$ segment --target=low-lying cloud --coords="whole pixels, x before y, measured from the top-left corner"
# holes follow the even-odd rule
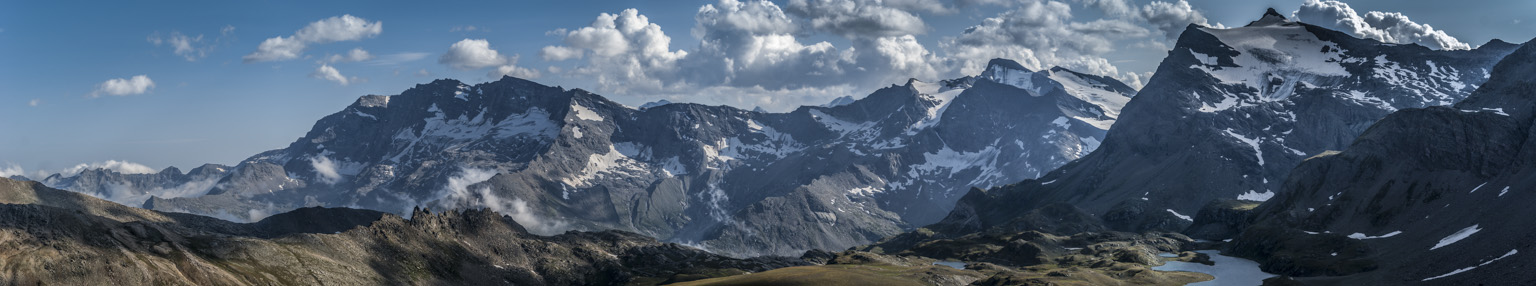
[[[460,174],[449,178],[447,185],[436,194],[434,203],[438,208],[446,210],[457,209],[487,209],[510,217],[533,234],[544,235],[551,235],[558,234],[570,229],[569,224],[559,219],[542,217],[524,200],[516,197],[504,198],[499,195],[488,186],[478,184],[488,181],[497,174],[494,170],[467,168],[461,170]]]

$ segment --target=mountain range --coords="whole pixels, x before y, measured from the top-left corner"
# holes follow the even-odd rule
[[[1522,219],[1536,175],[1536,50],[1536,42],[1515,44],[1494,40],[1470,50],[1432,50],[1416,44],[1390,44],[1288,19],[1272,9],[1242,28],[1188,26],[1143,88],[1061,68],[1034,71],[1007,59],[994,59],[977,75],[937,81],[908,80],[859,98],[847,97],[782,113],[662,101],[631,108],[592,93],[510,77],[474,85],[448,79],[418,85],[395,95],[368,95],[322,119],[290,146],[254,155],[234,166],[208,164],[186,173],[174,168],[151,174],[125,174],[99,168],[27,182],[0,178],[0,243],[13,246],[5,257],[29,257],[21,262],[0,261],[12,273],[0,282],[30,285],[47,277],[73,283],[68,273],[130,272],[128,284],[315,284],[342,281],[411,281],[424,284],[656,284],[751,273],[704,282],[737,283],[799,277],[796,283],[834,284],[806,271],[934,284],[1009,285],[1059,283],[1181,284],[1209,278],[1191,273],[1152,271],[1148,267],[1175,261],[1214,264],[1203,248],[1256,261],[1272,277],[1265,284],[1531,284],[1532,225]],[[958,260],[964,267],[935,267],[940,260]]]
[[[45,183],[155,210],[202,214],[238,221],[256,221],[266,215],[311,206],[365,208],[406,215],[415,207],[489,209],[510,214],[535,233],[553,234],[568,230],[625,230],[738,256],[797,255],[809,249],[844,249],[939,220],[968,188],[995,186],[1035,177],[1096,149],[1135,89],[1114,79],[1057,68],[1034,72],[1013,61],[998,59],[977,76],[931,82],[912,80],[875,91],[862,99],[843,98],[824,106],[807,106],[785,113],[749,111],[723,106],[660,102],[633,109],[584,90],[553,87],[511,77],[475,86],[448,79],[422,84],[393,96],[366,95],[344,110],[320,119],[308,133],[285,148],[257,154],[232,167],[210,165],[186,176],[170,170],[160,174],[126,175],[100,170],[71,177],[50,177]],[[161,192],[176,185],[192,191]]]

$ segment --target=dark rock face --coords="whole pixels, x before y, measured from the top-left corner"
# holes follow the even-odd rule
[[[1522,270],[1536,261],[1531,244],[1536,223],[1522,218],[1532,215],[1528,202],[1536,198],[1536,170],[1531,163],[1536,161],[1536,93],[1536,45],[1527,43],[1494,66],[1490,79],[1465,100],[1453,106],[1400,110],[1371,126],[1344,151],[1303,161],[1285,182],[1285,191],[1256,209],[1255,223],[1235,239],[1229,250],[1262,262],[1265,268],[1297,277],[1299,281],[1317,280],[1348,284],[1536,284],[1536,276]],[[1307,278],[1302,276],[1348,276]]]
[[[1433,51],[1421,46],[1384,44],[1301,23],[1290,22],[1277,15],[1268,15],[1250,26],[1223,30],[1190,26],[1148,83],[1126,107],[1099,149],[1038,178],[965,195],[946,219],[929,228],[956,235],[989,229],[1053,202],[1070,204],[1101,217],[1110,228],[1128,231],[1160,230],[1177,231],[1186,229],[1200,209],[1213,200],[1230,199],[1264,200],[1276,195],[1288,173],[1303,159],[1327,150],[1340,150],[1375,121],[1399,109],[1446,105],[1459,101],[1485,82],[1494,63],[1517,46],[1497,42],[1469,51]]]
[[[367,208],[404,215],[417,206],[437,208],[485,208],[509,214],[534,233],[551,234],[571,229],[620,229],[742,256],[767,254],[798,255],[807,249],[843,249],[895,234],[908,227],[938,221],[969,187],[989,187],[1032,178],[1094,150],[1135,90],[1113,79],[1058,68],[1033,72],[1009,60],[996,60],[982,75],[930,83],[914,80],[879,90],[861,99],[779,113],[754,112],[729,107],[674,103],[630,108],[582,90],[568,90],[513,78],[475,85],[440,79],[393,96],[364,96],[348,108],[319,120],[308,134],[284,148],[255,155],[221,176],[204,197],[151,198],[142,206],[157,210],[202,214],[252,222],[270,214],[308,206]]]
[[[129,207],[32,183],[0,179],[0,246],[0,255],[7,257],[0,278],[5,284],[97,284],[107,280],[116,285],[280,285],[381,284],[650,285],[807,264],[801,260],[781,257],[734,259],[626,232],[570,232],[555,236],[530,235],[510,217],[483,210],[442,212],[414,211],[411,219],[367,210],[309,208],[272,216],[258,223],[242,224],[185,214],[167,214]]]
[[[1202,207],[1189,227],[1181,232],[1194,238],[1210,240],[1223,240],[1232,238],[1251,224],[1253,210],[1261,203],[1256,201],[1236,200],[1215,200]]]

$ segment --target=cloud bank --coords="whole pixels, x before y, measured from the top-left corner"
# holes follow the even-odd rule
[[[580,79],[606,94],[668,100],[787,110],[802,105],[821,103],[841,96],[859,96],[873,88],[905,82],[907,78],[938,80],[979,73],[990,58],[1012,58],[1035,70],[1061,66],[1082,72],[1113,76],[1137,86],[1144,75],[1120,70],[1104,56],[1126,46],[1163,47],[1189,24],[1207,24],[1206,18],[1186,1],[1134,5],[1124,0],[1078,1],[1077,7],[1102,10],[1103,18],[1075,20],[1071,3],[1056,1],[1031,1],[951,4],[928,0],[888,1],[858,0],[791,0],[783,6],[765,0],[724,0],[699,7],[689,34],[698,40],[698,46],[680,48],[672,46],[672,38],[637,9],[599,14],[589,26],[572,29],[558,29],[547,33],[561,38],[561,44],[542,47],[539,54],[545,62],[576,62],[572,68],[550,67],[550,73],[569,79]],[[916,36],[931,32],[922,15],[952,13],[965,5],[994,5],[1002,11],[955,36],[941,37],[934,46],[920,42]],[[846,44],[805,41],[816,36],[834,36],[847,40]]]
[[[502,198],[487,186],[472,186],[489,180],[496,174],[495,170],[464,168],[459,175],[449,178],[448,184],[435,195],[435,203],[439,208],[447,210],[456,209],[488,209],[510,217],[532,233],[540,235],[551,235],[558,234],[571,229],[568,223],[558,219],[542,217],[529,207],[528,202],[519,198]]]
[[[1433,49],[1448,50],[1464,50],[1473,48],[1469,44],[1462,42],[1443,31],[1434,29],[1431,25],[1416,23],[1401,13],[1389,12],[1371,11],[1362,16],[1345,3],[1332,0],[1325,1],[1309,0],[1292,14],[1299,21],[1349,33],[1359,37],[1378,40],[1383,42],[1404,44],[1411,43],[1419,44]]]

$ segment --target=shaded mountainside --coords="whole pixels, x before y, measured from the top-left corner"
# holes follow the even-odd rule
[[[1465,100],[1453,106],[1401,110],[1374,124],[1345,150],[1308,159],[1295,169],[1285,184],[1284,191],[1255,210],[1256,223],[1234,239],[1227,250],[1259,260],[1268,271],[1298,276],[1348,276],[1305,278],[1300,280],[1346,285],[1373,284],[1520,285],[1536,283],[1536,277],[1527,270],[1535,262],[1536,222],[1525,218],[1535,215],[1529,203],[1536,200],[1536,134],[1536,46],[1529,42],[1494,66],[1491,79]]]
[[[1054,203],[1072,204],[1099,218],[1113,229],[1132,231],[1155,230],[1176,231],[1185,229],[1202,206],[1216,200],[1242,199],[1261,202],[1275,195],[1287,173],[1305,158],[1329,150],[1340,150],[1373,122],[1399,109],[1446,105],[1459,101],[1488,79],[1488,68],[1518,46],[1495,40],[1475,50],[1435,51],[1416,45],[1385,44],[1302,23],[1288,21],[1274,12],[1248,26],[1228,29],[1188,26],[1148,84],[1127,104],[1100,149],[1039,178],[986,190],[976,189],[964,196],[944,220],[930,228],[953,236],[1002,226],[1034,209]]]
[[[261,153],[238,164],[201,197],[150,198],[142,206],[155,210],[196,213],[237,220],[256,220],[268,214],[307,206],[356,207],[405,214],[418,205],[436,208],[487,208],[506,213],[535,233],[551,234],[570,229],[620,229],[736,255],[797,255],[807,249],[844,249],[939,220],[968,187],[989,187],[1031,178],[1094,151],[1134,89],[1115,80],[1057,68],[1033,72],[1010,60],[995,60],[978,76],[929,83],[915,80],[881,89],[863,98],[823,107],[809,105],[787,113],[764,113],[721,106],[655,103],[636,110],[585,91],[546,86],[512,77],[473,86],[448,79],[420,85],[394,96],[365,96],[342,111],[319,120],[310,132],[286,148]]]
[[[410,219],[368,210],[310,208],[276,215],[257,223],[243,224],[184,214],[168,214],[124,206],[75,193],[44,187],[37,183],[0,179],[0,258],[0,285],[54,284],[98,284],[106,280],[118,285],[380,285],[419,284],[620,285],[631,283],[650,284],[744,273],[807,264],[801,260],[785,258],[732,259],[626,232],[570,232],[555,236],[532,235],[507,216],[484,210],[436,213],[417,210]]]

